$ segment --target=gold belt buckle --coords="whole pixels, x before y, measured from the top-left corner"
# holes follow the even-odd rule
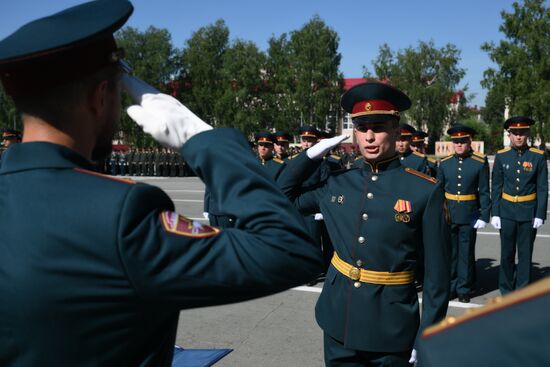
[[[356,281],[360,279],[360,269],[356,267],[352,267],[349,271],[349,276],[352,280]]]

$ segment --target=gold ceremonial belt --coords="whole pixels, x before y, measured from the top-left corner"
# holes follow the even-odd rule
[[[340,259],[335,251],[331,263],[336,269],[345,276],[355,281],[358,281],[366,283],[388,285],[403,285],[413,283],[414,279],[414,271],[392,272],[383,272],[367,270],[353,266]]]
[[[476,194],[467,194],[465,195],[453,194],[446,192],[445,193],[445,197],[450,200],[459,201],[470,201],[478,199]]]
[[[503,192],[502,194],[502,198],[508,201],[513,202],[524,202],[531,201],[536,199],[537,195],[536,193],[528,194],[530,195],[518,196],[519,195],[514,196],[507,194]]]

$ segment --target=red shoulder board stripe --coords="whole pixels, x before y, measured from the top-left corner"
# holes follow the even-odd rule
[[[219,228],[208,225],[204,225],[196,221],[195,221],[171,211],[165,211],[160,213],[161,221],[163,227],[167,232],[187,237],[198,238],[204,238],[213,236],[221,231]]]
[[[405,170],[408,173],[415,175],[428,181],[434,184],[435,184],[439,181],[436,178],[429,176],[413,169],[407,167]]]
[[[92,171],[80,168],[73,168],[73,170],[79,172],[96,176],[112,180],[129,184],[136,184],[137,182],[133,180],[129,179],[118,178],[107,175]]]

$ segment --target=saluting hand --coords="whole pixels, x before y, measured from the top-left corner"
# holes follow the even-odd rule
[[[122,85],[128,92],[132,98],[138,105],[130,106],[127,110],[128,115],[147,133],[160,143],[171,148],[179,149],[193,136],[201,132],[212,129],[212,127],[203,121],[186,107],[177,100],[169,95],[163,94],[148,84],[136,78],[126,75],[122,76]]]
[[[313,160],[322,158],[325,154],[333,148],[341,143],[341,142],[350,136],[346,134],[341,135],[337,136],[328,139],[324,139],[320,141],[312,147],[308,149],[306,153],[309,158]]]

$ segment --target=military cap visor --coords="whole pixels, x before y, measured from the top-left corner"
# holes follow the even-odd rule
[[[531,128],[529,127],[535,123],[535,121],[534,120],[528,117],[522,116],[514,116],[505,121],[504,126],[505,130],[512,129],[525,129],[527,130]]]
[[[412,134],[412,140],[410,140],[414,143],[424,143],[424,139],[429,136],[428,135],[428,134],[422,131],[417,131]]]
[[[271,133],[265,132],[260,132],[255,135],[255,139],[256,143],[273,144],[275,139],[273,135]]]
[[[79,5],[41,19],[28,23],[0,42],[0,78],[7,94],[14,96],[32,95],[42,91],[91,74],[110,64],[118,62],[122,56],[113,37],[113,33],[125,23],[133,11],[133,7],[128,0],[98,0]]]
[[[410,125],[405,123],[401,123],[400,125],[399,123],[400,135],[402,137],[412,137],[415,132],[416,134],[416,129]]]
[[[449,128],[446,133],[450,136],[452,140],[468,138],[472,138],[476,133],[476,131],[472,128],[465,126],[461,124],[457,123]]]
[[[344,110],[351,115],[354,124],[368,121],[372,122],[392,120],[399,120],[401,112],[407,110],[411,105],[410,99],[401,91],[389,85],[377,82],[368,82],[354,86],[344,93],[341,100],[341,105]],[[356,121],[356,118],[362,119]],[[368,116],[368,119],[363,118]]]

